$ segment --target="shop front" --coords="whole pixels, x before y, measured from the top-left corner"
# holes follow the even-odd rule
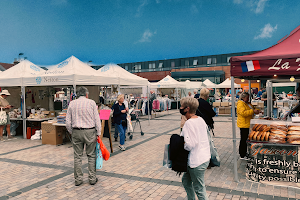
[[[266,113],[266,118],[261,116],[256,119],[252,119],[249,136],[247,143],[248,151],[250,159],[247,164],[246,176],[249,180],[268,184],[299,187],[300,177],[299,171],[300,123],[282,115],[281,118],[273,118],[271,114],[273,109],[272,84],[291,81],[296,82],[300,82],[300,57],[299,44],[300,30],[298,26],[285,40],[269,48],[250,55],[231,57],[232,90],[234,93],[233,86],[234,78],[250,80],[261,80],[266,81],[267,100]],[[238,181],[237,171],[236,136],[236,130],[235,115],[232,116],[234,163],[234,172],[235,180]],[[291,104],[290,108],[296,105]],[[236,112],[232,108],[232,113]],[[235,107],[233,102],[233,108]]]

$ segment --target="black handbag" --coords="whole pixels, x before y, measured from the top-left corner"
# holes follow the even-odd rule
[[[121,123],[123,127],[127,127],[127,119],[123,120],[121,120]]]

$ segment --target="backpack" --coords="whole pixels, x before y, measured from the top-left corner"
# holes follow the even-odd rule
[[[169,150],[170,159],[172,162],[172,170],[176,172],[180,176],[182,172],[187,172],[188,161],[188,157],[189,151],[185,150],[184,147],[184,137],[177,134],[173,134],[170,139],[170,143]]]

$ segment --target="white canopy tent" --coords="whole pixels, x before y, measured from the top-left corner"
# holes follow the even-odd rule
[[[221,83],[217,85],[216,84],[216,88],[231,88],[231,81],[228,77],[226,80]],[[234,83],[234,87],[236,88],[240,88],[242,86],[239,84]]]
[[[118,82],[115,84],[122,86],[148,86],[149,81],[145,78],[140,77],[131,73],[119,66],[115,64],[111,63],[110,63],[97,70],[97,75],[99,75],[107,77],[107,78],[112,79],[110,78],[118,79]]]
[[[148,79],[135,75],[131,73],[119,66],[115,64],[111,63],[108,64],[97,70],[97,75],[104,76],[105,76],[108,78],[118,79],[116,84],[110,84],[113,85],[118,85],[119,89],[117,90],[120,91],[120,86],[138,86],[142,87],[143,86],[147,86],[147,96],[149,99],[148,87],[149,83]],[[150,125],[150,112],[148,112],[148,119]],[[149,100],[147,105],[149,111]]]
[[[206,87],[207,88],[216,88],[217,84],[216,84],[212,82],[208,79],[206,79],[203,83]]]
[[[168,75],[166,77],[156,83],[151,83],[151,88],[174,88],[176,89],[177,105],[177,109],[178,107],[178,88],[185,88],[186,86],[187,85],[183,82],[176,81],[175,79]]]
[[[203,83],[202,82],[194,81],[187,80],[185,81],[186,89],[198,89],[203,87]]]
[[[175,79],[168,75],[166,77],[159,81],[155,83],[151,83],[151,88],[185,88],[186,86],[187,85],[183,82],[176,81]]]
[[[21,87],[22,96],[23,102],[22,108],[23,126],[23,137],[26,138],[26,117],[25,90],[25,86],[33,86],[37,84],[38,79],[39,75],[40,75],[46,71],[31,62],[27,60],[25,60],[6,70],[0,74],[0,87],[11,87],[16,86]]]
[[[1,87],[20,86],[32,86],[36,85],[36,78],[44,72],[47,71],[27,60],[24,60],[16,65],[0,73],[0,85]]]
[[[118,84],[118,79],[113,77],[109,77],[104,75],[98,74],[97,71],[85,63],[73,56],[72,56],[67,59],[56,65],[50,66],[48,67],[48,71],[45,71],[39,78],[39,83],[37,80],[36,86],[63,85],[74,85],[72,86],[81,85],[103,85]]]
[[[27,60],[25,60],[20,63],[1,73],[0,78],[0,87],[21,86],[22,95],[23,103],[22,107],[23,119],[23,135],[26,139],[26,119],[25,86],[50,86],[73,85],[75,92],[76,90],[76,85],[103,85],[118,84],[118,79],[116,78],[98,75],[96,70],[95,70],[85,63],[81,62],[80,60],[73,56],[71,57],[60,63],[56,65],[50,66],[48,71],[41,68]]]

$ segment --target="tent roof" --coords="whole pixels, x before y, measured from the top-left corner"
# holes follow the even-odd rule
[[[231,58],[232,61],[238,61],[259,60],[273,59],[282,58],[290,58],[299,57],[300,55],[300,40],[299,42],[300,34],[300,26],[299,26],[291,32],[285,39],[281,40],[277,44],[266,49],[255,53],[253,54],[241,56],[236,56]]]
[[[217,84],[216,84],[212,82],[208,79],[207,79],[202,83],[208,88],[215,88]]]
[[[231,81],[228,77],[226,80],[216,86],[216,88],[231,88]],[[234,87],[236,88],[240,88],[242,86],[239,84],[234,83]]]
[[[36,65],[31,62],[27,60],[25,60],[4,71],[1,74],[0,78],[18,78],[30,76],[35,76],[45,71],[45,70]]]
[[[185,83],[187,89],[202,88],[203,86],[202,87],[202,82],[186,80]]]
[[[97,70],[97,74],[103,76],[114,78],[116,78],[119,80],[118,84],[120,85],[139,86],[147,86],[148,84],[148,80],[139,76],[135,75],[131,73],[119,66],[115,64],[111,63],[108,64]]]
[[[294,75],[296,79],[300,77],[300,69],[299,65],[300,59],[300,26],[299,26],[291,32],[287,37],[281,40],[275,45],[269,48],[253,54],[241,56],[235,56],[230,59],[231,67],[231,76],[244,78],[251,79],[287,79]]]
[[[47,71],[44,72],[41,76],[41,78],[38,84],[40,85],[108,85],[117,84],[118,82],[117,78],[112,78],[105,76],[98,75],[96,70],[91,67],[77,58],[73,56],[71,56],[57,65],[49,66]]]
[[[66,75],[67,74],[71,75],[75,74],[90,75],[94,75],[96,72],[96,70],[91,67],[85,63],[84,63],[74,56],[72,56],[70,57],[56,65],[51,66],[47,67],[48,69],[45,74],[51,75],[54,74],[59,75],[57,74],[62,74]]]
[[[184,82],[180,82],[175,80],[175,79],[168,75],[166,77],[159,81],[155,83],[152,83],[151,86],[153,88],[184,88],[186,87]]]
[[[43,73],[45,70],[27,60],[25,60],[4,71],[0,74],[0,86],[25,86],[32,85],[28,83],[28,80],[35,79],[38,75]]]

